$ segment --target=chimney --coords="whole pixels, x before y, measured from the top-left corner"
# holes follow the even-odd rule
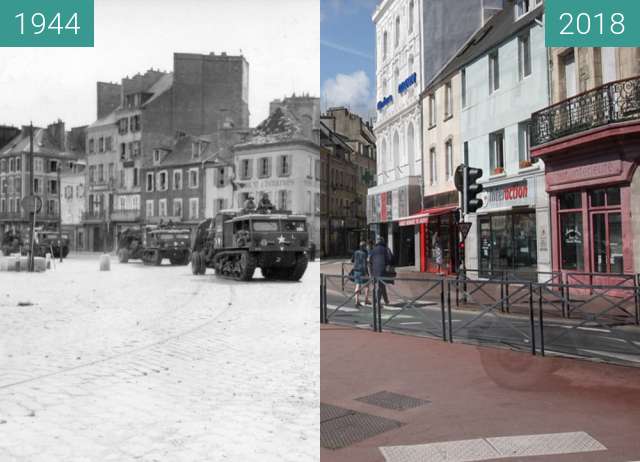
[[[100,119],[108,115],[120,105],[121,101],[121,93],[122,89],[121,85],[105,82],[97,82],[97,118]]]
[[[64,122],[59,119],[56,123],[51,124],[47,127],[47,131],[50,137],[54,142],[55,145],[59,150],[64,151],[66,150],[66,135],[65,126]]]

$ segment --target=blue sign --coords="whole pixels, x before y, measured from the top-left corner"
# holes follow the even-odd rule
[[[377,107],[378,111],[381,111],[384,107],[393,102],[393,96],[391,95],[389,95],[382,100],[377,103]]]
[[[414,72],[398,86],[398,89],[399,93],[403,93],[408,90],[411,86],[415,84],[417,80],[417,76],[415,72]]]

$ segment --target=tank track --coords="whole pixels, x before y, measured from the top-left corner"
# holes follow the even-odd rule
[[[228,279],[232,279],[238,281],[250,281],[253,277],[257,264],[257,258],[246,250],[236,250],[232,251],[225,251],[217,253],[214,258],[215,276]]]

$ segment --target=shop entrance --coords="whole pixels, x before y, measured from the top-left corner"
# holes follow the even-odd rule
[[[450,274],[455,272],[454,263],[455,247],[457,244],[455,223],[453,214],[445,214],[437,216],[430,217],[427,226],[425,239],[426,263],[426,271],[432,273],[438,273],[442,272]]]
[[[537,269],[536,220],[534,211],[527,211],[514,213],[486,215],[479,217],[479,248],[480,276],[488,278],[500,277],[504,271],[522,272],[524,277],[530,274],[532,278]]]
[[[396,266],[404,267],[405,266],[415,266],[415,236],[414,234],[415,226],[398,226],[394,228],[393,239],[393,248],[396,260]]]

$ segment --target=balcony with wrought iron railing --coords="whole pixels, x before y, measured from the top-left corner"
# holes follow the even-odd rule
[[[567,136],[574,135],[610,124],[635,120],[640,120],[640,77],[632,78],[608,83],[565,100],[534,113],[532,116],[531,145],[535,147]]]
[[[90,210],[88,211],[84,211],[82,214],[82,221],[89,222],[104,221],[106,218],[106,214],[104,210]]]

